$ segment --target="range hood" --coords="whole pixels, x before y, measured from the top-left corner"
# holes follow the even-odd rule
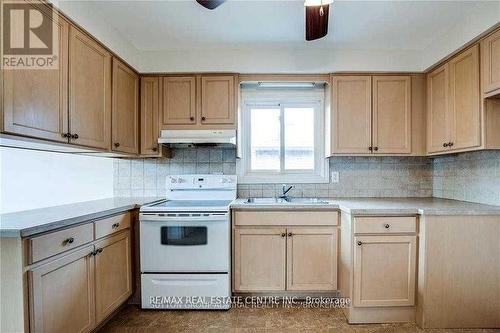
[[[236,130],[162,130],[160,138],[158,139],[158,143],[163,144],[227,144],[236,145]]]

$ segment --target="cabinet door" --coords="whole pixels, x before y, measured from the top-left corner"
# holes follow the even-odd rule
[[[366,307],[389,306],[411,306],[415,304],[415,290],[416,236],[359,236],[354,238],[355,242],[354,247],[354,306]]]
[[[156,77],[143,77],[141,80],[141,141],[140,139],[141,149],[140,153],[144,155],[158,155],[159,151],[158,138],[160,134],[159,129],[160,88],[160,78]]]
[[[428,102],[428,115],[427,119],[428,127],[427,149],[429,153],[439,152],[447,150],[447,147],[443,144],[450,142],[450,131],[448,109],[448,101],[449,73],[448,64],[445,64],[427,75],[427,86],[428,92],[427,96]]]
[[[484,39],[481,43],[481,53],[482,59],[481,63],[482,73],[482,92],[486,94],[491,92],[500,93],[499,88],[500,90],[500,30],[497,31]]]
[[[163,78],[163,114],[162,121],[163,125],[187,125],[196,123],[196,79],[193,75],[189,77],[167,77]]]
[[[89,332],[95,325],[94,290],[94,258],[91,253],[95,247],[89,245],[83,249],[51,262],[33,269],[28,272],[30,286],[31,332],[57,333],[76,332]]]
[[[54,36],[59,40],[53,45],[58,45],[57,69],[20,70],[3,70],[4,77],[3,90],[4,131],[10,133],[51,140],[65,142],[69,140],[62,135],[68,132],[67,86],[68,72],[68,35],[69,23],[61,16],[56,16],[55,25],[51,25],[57,30]],[[44,20],[51,18],[48,7],[42,13]],[[39,5],[37,9],[46,8]],[[54,11],[53,15],[57,15]]]
[[[408,154],[412,152],[411,145],[411,78],[408,76],[373,76],[373,145],[374,153],[387,154]]]
[[[234,76],[202,76],[201,81],[201,124],[235,124],[235,97]]]
[[[112,92],[113,96],[112,111],[112,140],[113,142],[112,149],[116,151],[137,154],[139,150],[139,77],[132,69],[117,59],[113,57],[113,87]]]
[[[337,289],[337,257],[338,241],[337,230],[334,228],[325,228],[318,227],[314,228],[294,228],[286,230],[288,234],[287,245],[287,290],[320,291],[332,291]]]
[[[281,291],[285,290],[286,234],[284,228],[236,228],[234,231],[234,291],[240,292],[261,291]]]
[[[332,122],[331,126],[332,144],[332,154],[368,154],[372,151],[368,150],[372,145],[371,136],[371,97],[372,89],[370,76],[334,76],[332,84],[333,93],[332,96]]]
[[[97,253],[95,259],[96,299],[96,322],[99,323],[103,320],[123,303],[132,294],[132,285],[131,280],[132,276],[131,267],[131,255],[130,232],[128,231],[117,235],[106,238],[95,244]]]
[[[75,136],[71,139],[71,143],[98,148],[109,149],[111,138],[111,54],[90,37],[75,28],[70,27],[70,51],[69,62],[70,66],[69,81],[69,131]]]
[[[450,143],[452,143],[451,149],[459,149],[470,148],[480,146],[481,142],[480,115],[481,114],[480,105],[479,68],[479,47],[476,45],[460,54],[449,61],[450,85],[450,98],[449,102],[450,120],[452,128]]]

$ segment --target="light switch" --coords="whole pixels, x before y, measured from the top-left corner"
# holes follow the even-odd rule
[[[331,182],[334,183],[338,183],[339,181],[339,172],[337,171],[332,171],[331,174]]]

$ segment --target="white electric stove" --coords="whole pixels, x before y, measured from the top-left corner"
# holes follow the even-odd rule
[[[236,197],[236,176],[220,175],[180,175],[166,177],[166,201],[142,207],[140,211],[140,242],[141,276],[142,308],[155,309],[226,309],[231,306],[227,301],[230,296],[230,221],[229,206]]]

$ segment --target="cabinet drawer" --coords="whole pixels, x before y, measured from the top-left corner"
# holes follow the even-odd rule
[[[101,220],[99,220],[94,223],[95,227],[95,235],[96,239],[106,236],[125,229],[129,228],[131,220],[130,213],[127,213],[109,217]]]
[[[94,237],[92,223],[85,224],[55,232],[32,238],[29,241],[29,262],[30,264],[47,258],[79,246],[93,241]]]
[[[259,225],[274,226],[278,225],[283,226],[289,225],[290,226],[304,226],[325,225],[334,226],[339,224],[339,219],[338,212],[334,211],[294,211],[236,211],[234,215],[235,219],[234,224],[240,226],[254,226]]]
[[[357,234],[364,234],[373,233],[380,234],[403,233],[416,233],[416,217],[357,217],[354,221],[354,232]]]

